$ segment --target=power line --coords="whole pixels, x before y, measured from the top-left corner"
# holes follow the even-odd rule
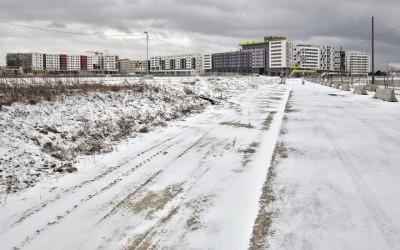
[[[11,23],[4,21],[0,21],[0,23],[8,25],[17,27],[24,28],[39,30],[49,32],[78,35],[92,36],[111,37],[134,37],[145,36],[145,34],[127,34],[123,35],[109,34],[96,34],[80,32],[65,31],[50,29],[38,27],[23,25]],[[156,37],[157,36],[151,35],[150,38],[157,41],[162,42],[171,46],[173,46],[181,49],[190,50],[196,52],[208,52],[183,46],[166,41]]]
[[[207,51],[200,50],[187,47],[175,44],[158,38],[152,35],[148,37],[152,38],[151,39],[165,43],[171,46],[172,46],[183,49],[190,50],[196,52],[196,51],[198,52],[202,52],[207,53]]]
[[[378,37],[390,32],[399,28],[400,28],[400,24],[399,26],[397,26],[393,28],[389,29],[375,35],[374,36],[374,37]],[[365,40],[359,43],[350,49],[348,50],[352,50],[365,43],[372,40],[372,36],[371,38]]]
[[[186,47],[179,45],[163,40],[153,37],[149,37],[153,40],[159,41],[169,45],[175,47],[182,49],[188,50],[202,52],[206,52],[204,51],[195,49],[187,47]]]
[[[61,33],[66,34],[83,35],[88,36],[92,36],[111,37],[125,37],[140,36],[144,36],[144,34],[125,34],[121,35],[115,34],[96,34],[80,32],[63,31],[59,30],[49,29],[31,26],[21,25],[7,22],[3,21],[0,21],[0,23],[12,26],[26,28],[44,31],[49,32]]]
[[[400,28],[400,24],[399,26],[397,26],[388,30],[382,32],[375,35],[375,37],[380,36],[392,31],[397,29]]]

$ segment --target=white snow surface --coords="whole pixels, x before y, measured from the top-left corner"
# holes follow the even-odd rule
[[[69,174],[59,174],[38,180],[35,185],[6,196],[2,194],[0,208],[0,249],[134,249],[138,248],[203,249],[247,249],[254,238],[253,226],[260,210],[270,210],[274,215],[269,233],[261,236],[266,240],[265,248],[274,249],[400,249],[400,194],[399,170],[400,154],[400,107],[398,103],[389,103],[373,99],[371,94],[363,96],[307,82],[303,86],[300,79],[288,79],[285,85],[276,84],[279,79],[263,77],[244,77],[215,80],[200,79],[192,86],[194,93],[213,97],[222,97],[220,105],[208,106],[202,113],[192,113],[180,120],[169,122],[167,127],[156,127],[151,131],[113,144],[113,151],[92,156],[79,156],[75,165],[79,171]],[[278,158],[270,184],[275,197],[267,207],[259,202],[271,164],[276,143],[280,143],[287,149],[287,157]],[[3,133],[0,155],[12,153],[6,143],[14,136],[12,126],[2,118],[7,133]],[[11,144],[22,158],[24,151],[41,153],[39,147]],[[179,78],[168,81],[168,87],[183,92]],[[27,105],[17,104],[7,108],[6,113],[17,108],[24,110]],[[88,115],[97,105],[87,107]],[[140,106],[151,107],[153,102],[147,102]],[[48,119],[60,120],[53,113]],[[31,134],[33,129],[26,128],[24,133]],[[59,109],[68,110],[59,101]],[[110,105],[99,110],[109,111]],[[157,84],[167,84],[156,78]]]

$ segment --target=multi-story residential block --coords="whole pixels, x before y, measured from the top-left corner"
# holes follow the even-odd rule
[[[69,71],[77,71],[81,70],[81,56],[79,55],[67,55],[66,58],[67,65],[66,70]]]
[[[62,64],[63,70],[66,70],[66,55],[54,54],[43,54],[43,56],[44,70],[49,71],[59,71],[61,70],[61,66]]]
[[[371,70],[370,60],[370,56],[363,52],[355,51],[345,51],[345,56],[344,61],[345,71],[349,72],[351,74],[365,74],[370,72]]]
[[[335,69],[335,51],[334,46],[326,45],[321,45],[323,46],[319,46],[321,52],[320,57],[320,65],[319,69],[323,71],[334,71]]]
[[[344,55],[345,55],[344,51],[340,50],[341,51],[335,51],[334,54],[334,71],[338,72],[343,71],[345,70],[344,63]]]
[[[118,56],[112,55],[103,55],[101,59],[102,59],[102,69],[103,69],[105,73],[117,73],[118,71]]]
[[[120,73],[123,74],[144,74],[147,72],[147,68],[148,62],[145,60],[134,60],[126,59],[122,59],[118,61],[119,69]]]
[[[243,42],[239,44],[242,48],[242,50],[263,49],[262,51],[264,60],[264,68],[259,73],[265,73],[269,75],[276,75],[287,74],[290,72],[290,68],[292,64],[292,40],[286,37],[274,36],[265,36],[264,40],[258,41],[251,41]]]
[[[80,70],[84,71],[88,71],[88,65],[89,59],[88,61],[88,56],[84,55],[80,55],[80,64],[81,66]]]
[[[86,71],[98,73],[118,73],[118,67],[117,62],[119,56],[111,55],[104,56],[100,54],[91,56],[83,55],[55,54],[29,53],[9,53],[6,55],[7,67],[11,69],[17,69],[22,68],[24,72],[35,72],[39,71],[54,72],[69,72]]]
[[[265,66],[265,48],[250,48],[252,49],[240,50],[232,52],[228,52],[216,53],[212,54],[212,70],[215,72],[224,72],[249,73],[263,73]]]
[[[227,72],[246,73],[250,73],[252,68],[251,61],[251,50],[239,50],[238,51],[230,52],[212,53],[212,70],[215,72]]]
[[[335,54],[335,71],[351,74],[363,74],[370,73],[371,69],[371,65],[370,56],[367,54],[363,52],[355,51],[336,51]]]
[[[158,56],[150,58],[150,72],[155,74],[168,75],[200,75],[204,73],[203,64],[203,55],[196,53],[194,54],[177,55],[167,56]]]
[[[295,66],[305,69],[311,69],[316,70],[320,69],[320,62],[321,54],[320,50],[321,50],[318,46],[308,45],[298,45],[293,48],[293,58],[292,65]]]
[[[43,54],[39,53],[32,53],[32,63],[31,70],[34,71],[43,71],[44,67],[43,58]]]
[[[212,55],[211,53],[209,54],[203,54],[203,60],[202,64],[203,66],[203,70],[207,72],[212,70]]]

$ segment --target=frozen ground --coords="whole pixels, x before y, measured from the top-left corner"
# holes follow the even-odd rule
[[[233,82],[229,91],[231,97],[216,106],[209,106],[204,112],[191,115],[185,119],[117,144],[113,152],[90,157],[81,157],[76,164],[78,171],[68,175],[41,180],[34,186],[9,196],[0,206],[0,240],[2,249],[22,248],[29,249],[139,249],[147,248],[200,249],[399,249],[400,243],[400,198],[399,191],[400,111],[399,104],[372,99],[372,95],[361,96],[308,82],[303,86],[298,79],[289,79],[286,85],[271,84],[271,79],[260,77],[257,81],[267,83],[255,88],[245,83],[245,78]]]

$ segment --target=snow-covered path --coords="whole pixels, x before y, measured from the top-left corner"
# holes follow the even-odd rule
[[[400,108],[399,103],[388,103],[378,100],[372,99],[372,92],[367,96],[356,95],[352,93],[310,83],[303,86],[289,81],[292,88],[292,95],[288,103],[293,107],[293,111],[286,114],[287,120],[284,125],[285,134],[279,139],[288,150],[288,158],[280,159],[276,169],[277,174],[274,182],[275,194],[281,198],[274,203],[274,210],[278,212],[272,226],[274,233],[269,239],[270,249],[400,249]]]
[[[260,88],[244,91],[218,107],[212,107],[205,112],[176,123],[172,127],[156,131],[118,146],[118,150],[111,153],[80,160],[78,173],[41,183],[15,196],[9,197],[6,204],[0,208],[0,240],[2,249],[20,248],[33,249],[112,249],[126,247],[131,249],[152,247],[190,248],[244,249],[248,246],[252,233],[254,221],[258,212],[258,201],[282,122],[286,102],[289,95],[289,87],[280,85],[267,85]]]

